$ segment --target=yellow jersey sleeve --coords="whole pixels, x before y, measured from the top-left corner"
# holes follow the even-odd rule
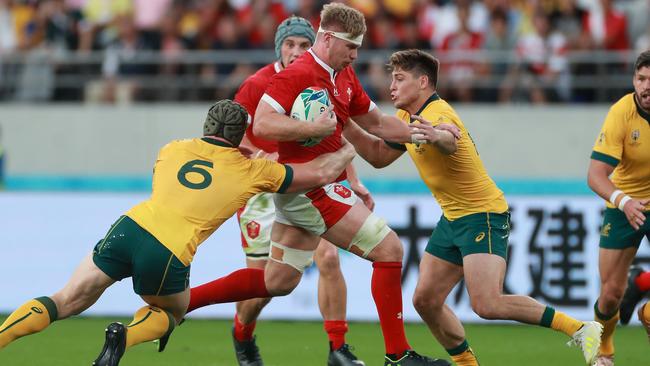
[[[251,173],[259,190],[266,192],[271,192],[284,193],[290,185],[293,179],[293,170],[291,166],[264,159],[252,159]]]
[[[614,167],[618,165],[622,158],[625,134],[625,127],[626,123],[624,114],[618,108],[612,107],[608,113],[603,124],[600,132],[595,142],[591,158],[597,160],[604,162]]]

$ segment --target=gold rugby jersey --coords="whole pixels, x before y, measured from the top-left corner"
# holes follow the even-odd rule
[[[628,195],[636,199],[643,199],[650,198],[650,114],[639,107],[633,92],[623,97],[610,108],[594,145],[591,158],[608,164],[615,167],[611,179],[614,185]],[[607,202],[608,207],[615,208],[612,204]],[[650,205],[645,208],[650,209]]]
[[[150,198],[129,210],[126,214],[163,244],[185,265],[189,265],[199,245],[206,239],[254,195],[261,192],[283,192],[290,184],[293,177],[292,168],[266,159],[247,159],[239,151],[223,142],[210,138],[194,139],[173,141],[160,150],[154,169],[152,193]]]
[[[451,155],[442,154],[436,147],[430,144],[405,144],[406,149],[416,166],[423,180],[441,207],[444,215],[447,219],[452,220],[471,214],[485,212],[503,213],[509,209],[503,193],[489,176],[485,169],[470,135],[459,117],[449,104],[434,93],[416,114],[431,122],[435,126],[441,123],[452,123],[461,129],[461,137],[457,142],[457,151]],[[411,121],[409,113],[403,110],[398,110],[396,116],[407,123]],[[390,142],[389,146],[396,146]]]

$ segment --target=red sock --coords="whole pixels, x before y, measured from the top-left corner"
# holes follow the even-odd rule
[[[345,335],[348,330],[348,323],[344,320],[324,320],[324,328],[328,336],[328,338],[331,343],[331,349],[336,350],[342,347],[345,343]]]
[[[235,315],[234,320],[234,337],[240,342],[252,340],[254,331],[256,326],[256,322],[255,321],[250,324],[245,325],[240,322],[238,317],[239,316]]]
[[[402,312],[401,274],[402,262],[373,262],[373,269],[371,291],[376,305],[385,344],[386,353],[400,355],[410,348],[405,335]]]
[[[650,272],[643,272],[637,276],[635,280],[635,282],[640,291],[646,291],[650,290]]]
[[[198,308],[213,304],[231,302],[235,302],[255,298],[261,298],[270,297],[265,285],[264,278],[264,269],[257,269],[248,268],[235,271],[226,276],[210,282],[191,289],[190,302],[186,313],[188,313]]]

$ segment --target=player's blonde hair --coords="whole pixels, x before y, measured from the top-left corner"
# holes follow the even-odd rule
[[[351,38],[355,38],[366,33],[367,29],[364,16],[360,11],[340,3],[329,3],[324,6],[320,14],[321,20],[320,26],[324,29],[341,31],[350,34]],[[332,29],[334,28],[341,28],[339,29]]]

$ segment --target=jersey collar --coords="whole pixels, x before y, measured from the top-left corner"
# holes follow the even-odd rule
[[[415,114],[419,116],[422,112],[430,103],[441,99],[437,93],[438,92],[434,92],[425,102]]]
[[[643,109],[641,107],[638,103],[636,96],[636,93],[633,93],[633,97],[634,101],[637,111],[642,118],[644,118],[650,125],[650,113],[647,112]]]
[[[280,61],[276,61],[274,64],[274,69],[276,73],[280,73],[278,72],[282,71],[282,67],[280,63]]]
[[[325,70],[327,71],[333,84],[335,84],[334,81],[336,74],[335,70],[328,65],[313,52],[311,48],[308,51],[312,56],[317,63]]]
[[[216,145],[217,146],[229,148],[233,148],[233,145],[227,142],[215,139],[206,137],[202,137],[201,140],[210,144]]]

